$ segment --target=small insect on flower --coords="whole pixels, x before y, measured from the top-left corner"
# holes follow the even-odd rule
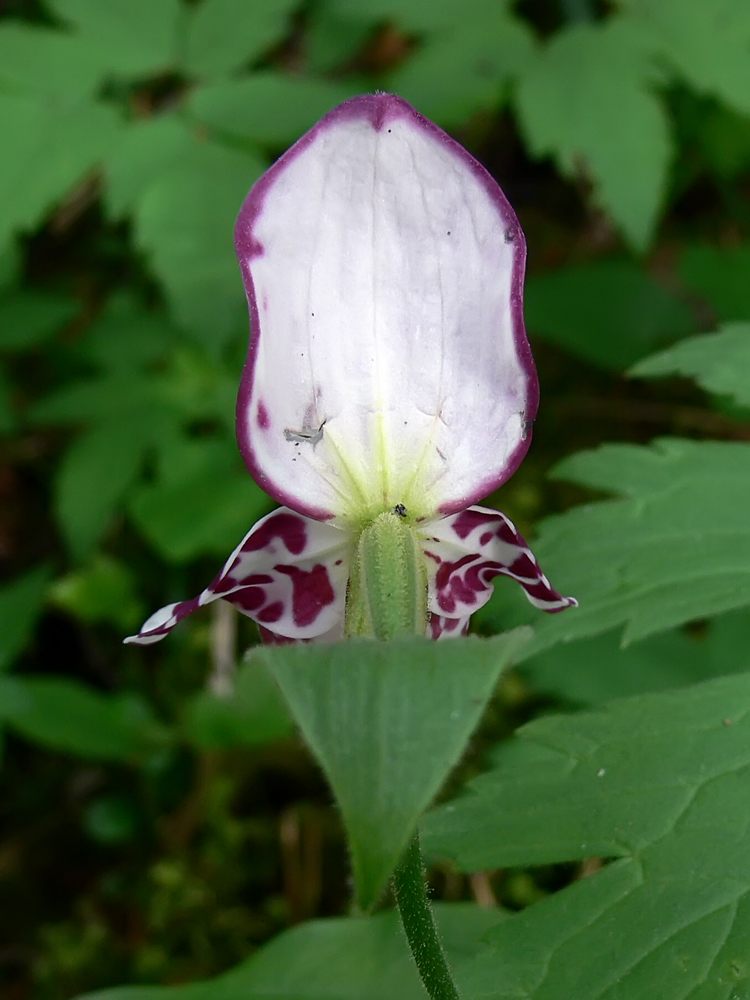
[[[249,305],[251,338],[237,406],[237,436],[242,455],[256,481],[283,506],[258,522],[232,553],[219,575],[199,597],[163,607],[127,642],[155,643],[195,609],[221,597],[257,622],[266,641],[331,640],[350,635],[387,636],[412,631],[438,638],[465,633],[471,614],[489,600],[496,575],[516,579],[534,606],[552,613],[577,604],[554,590],[511,521],[498,511],[473,505],[509,478],[526,454],[538,401],[538,382],[523,323],[522,298],[526,245],[515,214],[495,181],[464,149],[400,98],[381,93],[354,98],[333,110],[281,157],[253,187],[238,216],[235,242]],[[381,600],[404,610],[384,632],[374,606]]]

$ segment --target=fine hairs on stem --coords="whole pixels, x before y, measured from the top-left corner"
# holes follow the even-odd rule
[[[416,833],[394,874],[392,881],[398,907],[408,942],[424,986],[431,1000],[459,1000],[459,995],[446,960],[439,938],[425,883],[425,871],[419,837]]]

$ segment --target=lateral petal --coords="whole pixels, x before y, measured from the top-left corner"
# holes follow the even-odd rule
[[[293,638],[281,635],[274,632],[265,626],[259,625],[259,632],[263,643],[267,645],[281,645],[302,642],[327,643],[333,643],[341,641],[345,638],[344,621],[342,617],[330,630],[326,632],[308,639]]]
[[[275,498],[312,517],[352,524],[402,503],[416,520],[457,511],[492,491],[513,473],[527,450],[538,399],[536,376],[522,318],[522,289],[526,250],[524,237],[514,213],[494,179],[463,148],[397,96],[378,93],[355,98],[334,109],[292,147],[254,186],[240,212],[234,237],[249,303],[252,336],[238,401],[237,422],[239,446],[254,478]]]
[[[428,607],[433,616],[462,619],[487,603],[493,591],[492,579],[501,574],[517,581],[523,588],[529,601],[537,608],[552,613],[576,606],[578,602],[572,597],[563,597],[553,589],[524,540],[510,520],[500,512],[474,505],[461,512],[420,528],[428,574]]]
[[[280,508],[257,522],[233,552],[216,578],[198,597],[166,606],[158,611],[145,622],[138,634],[124,639],[126,643],[149,644],[159,641],[180,621],[200,607],[218,599],[228,600],[240,611],[277,635],[290,639],[313,639],[331,632],[342,626],[353,541],[349,534],[329,524],[317,522],[286,508]]]
[[[426,632],[426,637],[432,639],[437,640],[451,638],[458,638],[467,634],[470,622],[470,615],[462,617],[449,617],[434,613],[431,613]]]

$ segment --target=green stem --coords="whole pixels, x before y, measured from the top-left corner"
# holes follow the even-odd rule
[[[347,637],[357,636],[386,641],[407,635],[425,636],[427,620],[427,578],[424,555],[413,527],[395,510],[377,515],[360,533],[350,576],[347,596],[345,630]],[[431,1000],[460,1000],[448,966],[439,939],[425,885],[425,871],[418,835],[416,834],[391,879],[406,936],[424,986]]]
[[[418,833],[416,834],[393,876],[393,886],[406,936],[424,986],[431,1000],[459,1000],[459,994],[452,978],[438,935],[425,884],[425,871]]]

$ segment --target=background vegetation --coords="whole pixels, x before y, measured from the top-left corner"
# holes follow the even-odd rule
[[[542,383],[542,404],[529,459],[492,501],[539,541],[534,550],[557,587],[581,600],[580,612],[541,622],[526,661],[505,679],[450,789],[490,766],[516,725],[555,708],[569,713],[629,694],[658,699],[617,703],[609,736],[596,735],[596,714],[558,714],[523,731],[536,765],[531,786],[539,801],[552,802],[557,777],[542,748],[627,737],[647,715],[676,720],[667,741],[691,737],[680,695],[650,695],[750,668],[750,536],[748,529],[750,394],[750,6],[739,0],[310,0],[4,0],[0,22],[0,557],[0,723],[3,733],[0,857],[0,976],[10,1000],[54,1000],[121,982],[178,983],[222,973],[290,924],[347,911],[348,877],[342,830],[323,778],[303,747],[270,678],[241,656],[258,638],[252,623],[217,605],[156,648],[123,647],[120,640],[157,606],[198,593],[255,519],[273,506],[245,472],[234,442],[234,400],[247,342],[247,313],[232,246],[233,220],[248,189],[269,163],[325,112],[348,96],[378,88],[396,91],[465,144],[497,177],[521,219],[530,246],[526,316]],[[623,843],[604,834],[575,850],[561,812],[540,818],[569,845],[516,849],[489,855],[480,842],[454,850],[448,815],[438,808],[424,828],[438,898],[523,910],[620,855]],[[489,633],[530,618],[512,585],[501,585],[474,627]],[[719,682],[715,713],[749,698],[741,677]],[[679,875],[694,855],[676,839],[670,850]],[[747,990],[748,969],[731,964],[720,974]],[[643,736],[645,771],[666,752]],[[712,807],[733,821],[737,790]],[[696,942],[719,941],[723,932],[697,923]],[[655,807],[629,787],[638,816]],[[674,771],[662,783],[699,782]],[[733,933],[750,935],[748,915]]]

